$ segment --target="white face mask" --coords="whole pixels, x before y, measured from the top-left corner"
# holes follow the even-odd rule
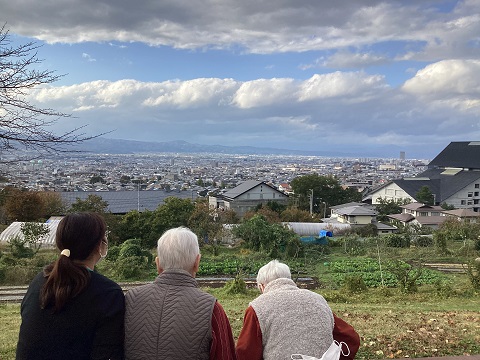
[[[299,354],[292,354],[291,357],[292,360],[300,359],[305,360],[337,360],[339,359],[341,354],[345,355],[343,356],[348,356],[350,353],[350,351],[347,344],[343,342],[338,343],[338,342],[334,340],[330,346],[320,359],[312,356],[310,356]],[[348,352],[346,355],[343,351],[342,346],[345,346]]]
[[[97,264],[101,262],[107,256],[108,252],[108,245],[106,241],[102,240],[102,242],[105,246],[105,253],[103,254],[102,255],[101,248],[99,250],[100,257],[98,261],[97,260]]]

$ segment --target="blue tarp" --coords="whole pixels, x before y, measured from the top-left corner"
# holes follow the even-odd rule
[[[322,230],[320,230],[319,235],[319,237],[333,237],[333,235],[332,231]]]

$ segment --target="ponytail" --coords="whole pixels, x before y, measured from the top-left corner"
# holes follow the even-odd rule
[[[89,283],[90,277],[90,272],[83,266],[75,264],[71,259],[66,256],[60,255],[59,259],[44,269],[44,275],[47,279],[42,288],[40,295],[40,303],[42,310],[52,306],[54,313],[61,311],[69,299],[73,298],[83,291]]]
[[[43,309],[52,307],[54,312],[59,312],[64,308],[68,301],[80,294],[88,285],[91,277],[90,271],[81,263],[86,259],[90,257],[105,236],[106,226],[104,219],[100,215],[93,213],[75,213],[66,215],[60,222],[57,228],[56,235],[56,244],[61,253],[58,259],[53,263],[44,269],[44,276],[46,280],[40,292],[40,304]]]

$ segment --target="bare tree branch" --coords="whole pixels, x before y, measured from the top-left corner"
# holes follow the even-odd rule
[[[34,42],[13,46],[4,24],[0,29],[0,154],[14,155],[8,160],[0,159],[0,163],[37,158],[43,155],[65,152],[77,152],[70,147],[105,134],[89,136],[82,132],[84,126],[78,127],[62,134],[56,134],[47,128],[63,118],[68,118],[72,116],[49,108],[40,108],[29,102],[26,98],[31,90],[50,84],[60,79],[64,75],[58,75],[48,70],[40,71],[33,68],[43,61],[38,58],[38,50],[41,46]]]

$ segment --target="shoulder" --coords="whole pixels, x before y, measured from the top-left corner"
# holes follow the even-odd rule
[[[148,297],[153,294],[157,291],[157,287],[153,284],[155,283],[151,283],[149,284],[144,285],[140,285],[130,288],[125,294],[125,299],[127,304],[127,306],[129,302],[138,301],[144,298]]]
[[[119,284],[118,284],[112,280],[106,277],[105,276],[95,272],[91,272],[91,285],[96,291],[103,292],[107,292],[116,294],[121,293],[123,297],[123,291]]]

